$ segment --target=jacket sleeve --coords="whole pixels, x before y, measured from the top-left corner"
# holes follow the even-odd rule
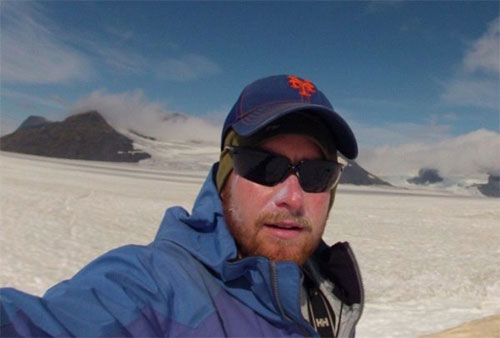
[[[106,253],[83,269],[71,279],[60,283],[50,289],[40,298],[9,288],[0,289],[0,337],[23,336],[82,336],[86,337],[107,336],[163,336],[163,323],[157,318],[166,318],[166,313],[161,314],[156,311],[154,304],[168,304],[169,285],[159,286],[153,275],[151,248],[136,246],[127,246]]]

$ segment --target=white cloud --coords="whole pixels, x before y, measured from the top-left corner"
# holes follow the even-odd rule
[[[184,82],[198,79],[204,77],[219,73],[221,70],[217,64],[209,59],[203,56],[191,53],[192,54],[187,54],[179,58],[166,58],[161,64],[158,70],[158,75],[162,78],[170,80]]]
[[[57,83],[77,79],[87,79],[90,73],[90,66],[86,59],[78,52],[57,38],[57,32],[45,14],[42,6],[35,2],[12,2],[1,1],[1,22],[0,75],[3,81],[13,83],[25,83],[36,84]]]
[[[422,167],[438,169],[443,176],[459,176],[466,177],[479,176],[487,174],[500,174],[500,133],[481,129],[467,134],[449,138],[435,142],[417,142],[392,146],[384,146],[369,150],[365,150],[360,154],[359,163],[373,173],[381,175],[414,175]]]
[[[496,18],[493,22],[490,23],[486,32],[479,38],[471,43],[469,48],[466,51],[459,70],[452,79],[447,82],[441,95],[441,99],[448,104],[455,106],[477,107],[498,110],[500,105],[500,39],[500,18]]]
[[[500,18],[498,18],[491,22],[487,31],[482,37],[475,41],[465,55],[463,62],[465,70],[469,72],[483,71],[489,73],[497,74],[500,73]]]
[[[109,93],[104,90],[98,90],[93,92],[88,96],[78,101],[71,109],[71,114],[92,110],[96,110],[102,114],[110,124],[117,128],[126,129],[131,129],[145,135],[154,137],[161,140],[174,140],[179,141],[192,140],[217,142],[220,134],[220,128],[200,118],[185,115],[187,119],[183,121],[165,121],[164,119],[170,112],[160,103],[150,101],[144,94],[142,90],[135,90],[130,92],[118,93]]]

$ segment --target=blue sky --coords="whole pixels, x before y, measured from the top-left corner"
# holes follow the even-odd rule
[[[42,115],[56,121],[91,103],[122,101],[124,105],[132,100],[139,116],[141,109],[182,113],[207,119],[219,126],[244,86],[255,79],[274,74],[293,74],[310,79],[327,95],[335,108],[351,123],[362,148],[397,146],[419,142],[440,142],[483,130],[499,133],[499,5],[498,1],[368,2],[85,2],[21,2],[1,1],[1,76],[1,129],[3,134],[14,129],[29,115]]]

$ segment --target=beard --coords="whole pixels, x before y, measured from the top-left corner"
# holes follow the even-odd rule
[[[238,250],[239,258],[251,256],[262,256],[266,257],[272,261],[292,261],[301,266],[310,256],[319,245],[326,223],[326,218],[320,225],[312,225],[308,218],[294,215],[287,211],[272,212],[261,212],[254,221],[244,222],[241,211],[228,193],[223,200],[223,207],[225,219],[229,230],[235,240]],[[302,230],[300,235],[295,238],[289,239],[283,239],[272,237],[265,231],[266,224],[276,224],[283,221],[292,221],[300,225]]]

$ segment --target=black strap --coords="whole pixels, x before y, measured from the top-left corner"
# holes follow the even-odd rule
[[[308,311],[311,324],[318,333],[320,337],[335,337],[335,331],[336,319],[335,314],[328,301],[319,288],[310,281],[306,281],[305,285],[309,299],[308,306]]]

